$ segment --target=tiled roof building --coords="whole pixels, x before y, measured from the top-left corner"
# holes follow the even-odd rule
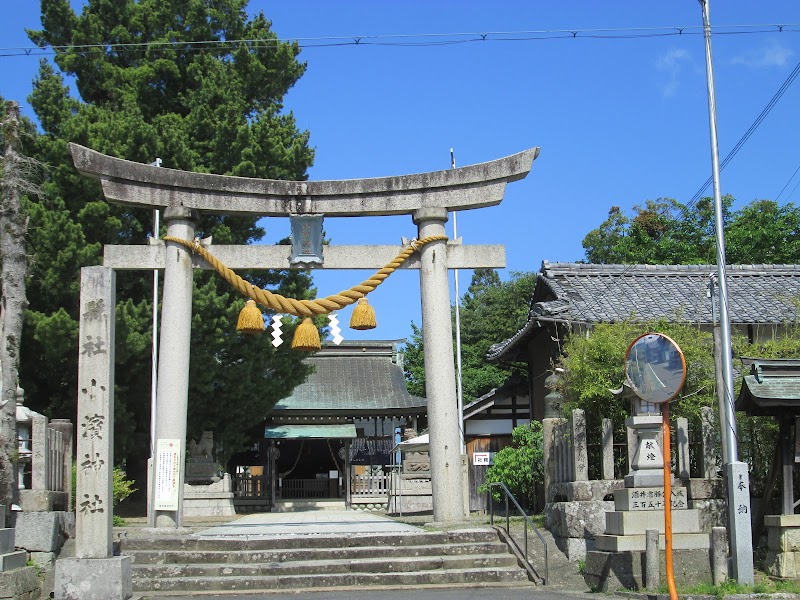
[[[571,263],[551,263],[544,261],[540,269],[526,324],[511,337],[492,346],[486,357],[491,361],[525,361],[529,363],[534,418],[542,418],[542,399],[546,393],[543,374],[549,370],[559,351],[556,340],[567,330],[591,328],[595,324],[627,320],[648,321],[659,319],[685,322],[710,327],[714,321],[710,286],[718,267],[711,265],[606,265]],[[753,339],[772,334],[775,329],[797,320],[800,306],[800,265],[732,265],[727,268],[730,316],[732,325]]]

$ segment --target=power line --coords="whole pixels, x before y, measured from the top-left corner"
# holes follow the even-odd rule
[[[791,182],[800,170],[800,163],[797,168],[791,176],[787,181],[776,198],[776,202],[778,202],[786,189]],[[797,187],[797,185],[800,185],[800,180],[797,184],[789,194],[790,198],[794,191]]]
[[[748,129],[742,136],[734,147],[726,156],[720,165],[720,171],[731,161],[760,125],[796,79],[800,73],[800,62],[799,62]],[[607,285],[599,294],[594,297],[594,301],[586,308],[593,308],[600,305],[605,296],[614,288],[621,285],[622,279],[636,266],[632,263],[625,266],[618,280],[611,279]],[[711,182],[713,178],[709,178],[673,219],[680,220],[686,217],[689,211],[699,200],[702,194]],[[659,217],[666,217],[670,207],[666,207],[657,213]],[[800,185],[799,181],[791,193]]]
[[[733,159],[742,147],[771,111],[800,73],[800,62],[799,62],[752,124],[739,140],[731,151],[727,155],[720,165],[720,171]],[[706,181],[694,195],[688,204],[687,208],[691,206],[697,201],[712,182],[712,178],[710,176]]]
[[[105,44],[84,44],[41,46],[0,47],[0,57],[37,56],[55,55],[61,52],[88,52],[94,50],[117,53],[166,48],[190,51],[237,47],[244,44],[254,49],[275,48],[284,43],[295,43],[302,48],[359,46],[429,47],[471,43],[558,40],[565,39],[633,39],[703,35],[702,26],[668,26],[663,27],[608,28],[602,29],[555,29],[508,31],[384,34],[339,36],[301,37],[282,39],[247,38],[230,40],[208,40],[183,41],[171,40]],[[713,32],[718,35],[728,35],[800,32],[800,24],[751,24],[716,26]]]

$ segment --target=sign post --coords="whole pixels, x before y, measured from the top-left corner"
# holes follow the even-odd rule
[[[662,405],[663,454],[665,541],[665,559],[667,583],[671,600],[678,598],[674,580],[672,539],[671,488],[672,479],[669,416],[669,403],[679,394],[685,383],[686,377],[686,365],[685,358],[679,346],[668,336],[658,333],[648,333],[637,338],[629,345],[625,357],[625,366],[627,382],[634,391],[644,402]]]

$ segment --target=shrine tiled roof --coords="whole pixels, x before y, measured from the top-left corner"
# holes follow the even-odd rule
[[[538,276],[527,323],[512,337],[492,346],[487,356],[488,360],[500,360],[514,350],[518,344],[545,323],[583,324],[589,325],[627,320],[647,321],[664,318],[704,325],[713,323],[712,303],[709,293],[709,284],[718,267],[712,265],[605,265],[570,263],[551,263],[544,261]],[[800,265],[729,265],[727,269],[730,320],[733,325],[758,324],[783,324],[797,320],[800,294]]]
[[[290,396],[281,400],[273,407],[272,414],[288,415],[292,413],[347,416],[391,414],[424,414],[426,410],[426,399],[409,394],[406,388],[402,364],[402,355],[397,352],[397,348],[404,340],[386,341],[347,341],[338,346],[329,345],[304,360],[315,369],[304,382],[295,388]]]

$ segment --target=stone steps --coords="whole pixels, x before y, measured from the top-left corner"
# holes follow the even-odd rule
[[[322,560],[239,564],[223,563],[151,565],[136,565],[133,571],[138,579],[150,579],[158,577],[215,577],[303,575],[350,573],[392,573],[426,571],[439,569],[448,570],[494,567],[516,567],[516,559],[510,554],[503,555],[471,555],[387,558]]]
[[[353,560],[371,558],[376,556],[391,557],[409,556],[409,548],[402,546],[363,546],[359,547],[308,548],[240,550],[235,552],[223,550],[172,551],[156,550],[137,550],[131,554],[133,565],[156,565],[198,563],[227,564],[250,564],[321,560],[335,560],[347,557]],[[498,554],[510,556],[506,545],[499,542],[480,542],[454,545],[440,544],[413,547],[413,556],[493,555]],[[130,550],[126,544],[126,551]]]
[[[213,591],[225,592],[230,591],[291,590],[319,588],[366,586],[412,586],[501,583],[512,585],[520,585],[529,582],[524,571],[516,567],[504,567],[485,569],[441,569],[434,571],[426,571],[395,573],[349,573],[273,576],[189,577],[182,577],[150,579],[133,578],[133,592],[190,592]]]
[[[205,537],[157,536],[142,535],[135,537],[126,537],[121,540],[124,555],[140,550],[176,550],[181,552],[211,550],[225,551],[290,549],[303,548],[351,548],[369,546],[423,546],[441,544],[498,543],[499,538],[494,530],[477,528],[453,531],[363,534],[359,535],[337,534],[273,536],[269,537],[209,536]]]
[[[314,589],[348,586],[426,586],[469,584],[519,585],[529,583],[527,575],[493,530],[473,529],[449,532],[431,532],[361,535],[310,535],[252,538],[134,538],[121,540],[121,553],[132,557],[133,590],[138,593],[207,592]]]

